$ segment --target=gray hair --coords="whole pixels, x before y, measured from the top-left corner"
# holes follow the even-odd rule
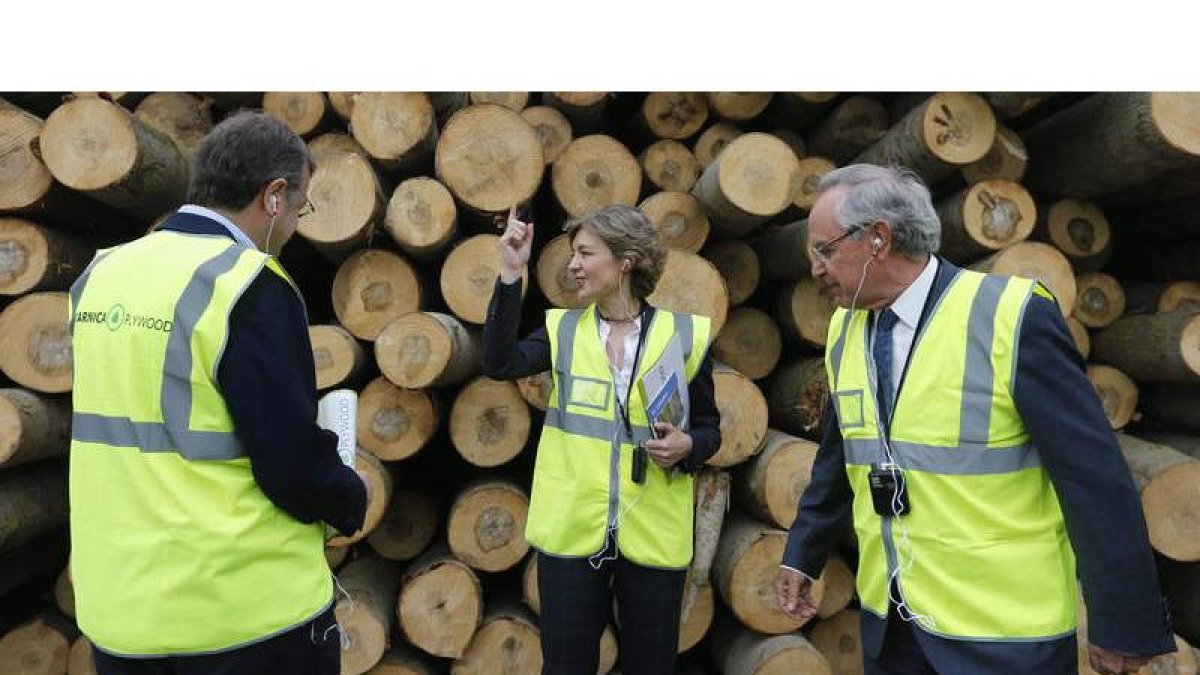
[[[197,151],[192,178],[189,186],[188,201],[200,205],[240,210],[248,205],[265,185],[278,178],[286,179],[288,200],[294,202],[301,185],[301,178],[305,167],[311,173],[315,168],[315,163],[304,141],[281,121],[262,112],[243,110],[229,116],[203,138]]]
[[[906,257],[918,258],[935,253],[940,248],[941,226],[928,189],[917,175],[909,169],[898,166],[880,166],[869,164],[854,164],[837,169],[824,175],[817,186],[819,194],[835,188],[845,188],[846,192],[835,212],[835,221],[845,231],[863,231],[876,221],[885,221],[891,228],[895,250]]]
[[[657,230],[647,216],[634,207],[614,203],[567,222],[563,227],[572,243],[580,229],[586,229],[603,241],[615,257],[631,259],[630,279],[631,291],[635,298],[643,300],[651,294],[661,277],[665,266],[666,250],[659,238]]]

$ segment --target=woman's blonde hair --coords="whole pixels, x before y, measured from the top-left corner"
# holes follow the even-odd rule
[[[665,265],[666,251],[659,239],[657,230],[646,215],[637,209],[626,205],[615,204],[603,207],[566,223],[564,229],[572,243],[580,230],[585,229],[600,238],[616,257],[630,260],[631,292],[636,299],[643,300],[652,293],[662,274]]]

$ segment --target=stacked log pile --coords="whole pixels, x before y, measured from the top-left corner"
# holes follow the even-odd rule
[[[498,269],[497,224],[514,204],[536,224],[535,249],[524,283],[524,333],[537,327],[546,308],[583,305],[565,268],[570,252],[562,223],[609,203],[642,208],[670,248],[664,277],[649,300],[661,308],[710,316],[714,323],[714,380],[724,442],[697,479],[696,553],[685,588],[679,647],[689,673],[861,673],[852,542],[839,547],[817,585],[820,617],[803,626],[775,608],[772,584],[799,495],[810,479],[829,391],[822,356],[833,305],[809,269],[807,213],[822,174],[851,162],[900,163],[929,183],[943,226],[943,257],[972,269],[1038,278],[1053,293],[1137,482],[1181,645],[1200,643],[1200,422],[1200,93],[847,95],[834,93],[382,92],[162,93],[143,95],[110,92],[97,95],[4,94],[0,101],[0,598],[0,673],[90,673],[89,645],[70,620],[74,612],[66,554],[66,470],[72,361],[66,291],[96,250],[136,238],[183,202],[197,139],[232,110],[249,105],[275,114],[307,140],[318,163],[308,195],[316,207],[280,257],[306,296],[318,387],[359,391],[358,463],[373,485],[366,531],[331,541],[326,553],[344,588],[337,610],[349,638],[343,673],[528,673],[540,670],[536,559],[523,538],[534,452],[550,387],[546,373],[508,384],[479,375],[479,334]],[[615,619],[601,639],[602,672],[620,668],[620,625]],[[1195,659],[1179,656],[1164,667],[1195,674]]]

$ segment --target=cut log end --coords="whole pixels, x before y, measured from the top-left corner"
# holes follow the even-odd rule
[[[658,138],[679,140],[690,137],[702,128],[708,116],[707,102],[703,94],[692,92],[655,92],[647,95],[642,106],[642,117],[652,134]]]
[[[328,109],[328,100],[322,92],[264,92],[262,106],[264,111],[282,121],[300,136],[310,136],[319,129]]]
[[[996,119],[986,100],[976,94],[964,93],[938,93],[933,96],[922,112],[921,127],[925,144],[932,153],[941,160],[951,165],[964,165],[980,160],[991,147],[996,133]]]
[[[357,417],[358,441],[360,445],[385,461],[398,461],[414,455],[420,451],[432,437],[438,426],[437,408],[429,394],[423,390],[400,388],[384,377],[380,377],[368,384],[360,393]]]
[[[607,135],[595,134],[576,139],[567,146],[552,167],[552,189],[557,200],[570,217],[576,218],[611,204],[635,205],[641,190],[641,168],[636,158],[617,140]]]
[[[1096,364],[1087,366],[1087,376],[1098,394],[1106,417],[1114,430],[1122,429],[1129,423],[1137,409],[1139,390],[1135,382],[1119,370],[1110,366]]]
[[[758,453],[767,431],[768,411],[766,400],[758,387],[744,375],[726,366],[719,366],[714,369],[714,385],[716,402],[720,416],[721,444],[718,451],[705,462],[710,466],[727,467],[739,464]]]
[[[643,151],[640,159],[646,178],[651,184],[664,191],[677,191],[686,192],[691,190],[699,176],[701,168],[699,162],[691,150],[676,140],[664,139],[656,142]]]
[[[555,162],[573,139],[573,134],[570,122],[559,110],[548,106],[535,106],[521,110],[521,116],[534,130],[542,146],[545,164],[549,165]]]
[[[505,211],[514,204],[523,203],[531,198],[540,184],[545,164],[542,145],[536,133],[519,114],[505,107],[493,104],[481,104],[462,109],[453,115],[443,128],[437,144],[435,162],[437,176],[457,198],[474,209],[489,213]]]
[[[1072,315],[1087,328],[1102,328],[1110,324],[1125,312],[1125,293],[1119,282],[1110,275],[1103,273],[1090,273],[1077,276],[1076,282],[1077,292],[1075,308]]]
[[[507,463],[520,453],[530,434],[532,421],[529,410],[515,384],[480,377],[465,385],[459,392],[451,412],[449,425],[452,444],[459,454],[473,466],[492,467]]]
[[[393,193],[388,203],[384,221],[385,228],[399,246],[410,253],[425,254],[441,248],[450,242],[456,232],[457,212],[452,195],[440,182],[428,177],[416,177],[402,182]]]
[[[452,506],[447,521],[447,538],[451,549],[457,557],[476,569],[494,572],[506,570],[517,564],[527,553],[529,546],[523,535],[528,511],[528,499],[522,490],[515,485],[499,481],[485,481],[462,490]]]
[[[706,316],[712,320],[712,336],[718,335],[724,325],[728,309],[728,293],[719,272],[712,264],[696,254],[676,249],[668,252],[663,274],[654,290],[647,299],[651,305],[671,311]]]
[[[650,220],[657,230],[661,242],[671,248],[677,248],[698,253],[709,235],[710,226],[708,218],[700,202],[692,195],[685,192],[669,192],[663,191],[655,194],[643,201],[638,207]]]
[[[132,120],[132,115],[115,104],[99,98],[80,98],[63,104],[50,115],[39,137],[39,146],[43,161],[57,180],[70,188],[83,191],[99,190],[118,183],[133,170],[138,158],[138,143]]]
[[[388,324],[397,318],[420,309],[422,298],[421,286],[415,269],[399,255],[380,249],[364,249],[350,256],[338,269],[332,285],[333,308],[339,323],[354,336],[364,340],[375,341]]]
[[[813,156],[800,159],[798,165],[795,194],[792,202],[797,208],[808,210],[814,205],[818,195],[817,190],[819,184],[824,175],[836,169],[836,164],[832,161],[823,157]]]

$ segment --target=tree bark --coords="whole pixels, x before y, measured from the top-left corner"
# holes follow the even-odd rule
[[[968,93],[936,93],[914,108],[892,126],[880,141],[858,155],[853,162],[884,165],[897,164],[910,168],[928,184],[933,184],[962,167],[980,160],[992,145],[996,131],[995,117],[986,101],[977,95]]]
[[[981,159],[964,166],[961,171],[964,180],[970,185],[986,180],[1004,180],[1018,182],[1023,178],[1027,167],[1029,156],[1024,144],[1019,135],[1006,126],[999,124],[991,147]]]
[[[711,642],[713,657],[724,675],[768,675],[800,673],[807,675],[832,675],[827,661],[804,636],[797,632],[777,635],[767,635],[729,621],[717,623]]]
[[[13,388],[0,388],[0,468],[6,469],[22,464],[50,457],[65,455],[70,447],[71,410],[69,402],[61,398],[44,396],[25,390]]]
[[[812,154],[828,158],[837,165],[844,165],[880,140],[888,131],[889,119],[887,110],[878,100],[855,94],[845,99],[834,107],[815,128],[807,140],[807,149]]]
[[[799,161],[789,146],[781,140],[769,134],[754,132],[741,135],[728,144],[718,157],[706,168],[692,191],[705,206],[716,233],[726,237],[742,237],[785,209],[792,201],[796,193],[799,177]]]
[[[595,133],[602,127],[608,103],[612,97],[609,92],[544,92],[542,98],[544,104],[558,110],[570,120],[570,126],[580,135]]]
[[[16,296],[34,291],[66,291],[96,253],[94,246],[71,235],[22,219],[0,217],[0,295]]]
[[[1115,366],[1138,381],[1161,382],[1200,382],[1200,312],[1174,312],[1148,315],[1126,315],[1093,336],[1092,345],[1093,358],[1097,361]]]
[[[808,219],[803,219],[782,225],[767,227],[753,243],[761,264],[762,275],[769,279],[779,281],[798,281],[810,276],[811,269],[808,256],[809,242]]]
[[[715,266],[724,282],[727,290],[731,307],[739,306],[750,298],[758,288],[761,274],[758,255],[750,245],[740,240],[726,240],[707,243],[700,254]]]
[[[1200,385],[1192,384],[1155,384],[1146,387],[1142,402],[1142,408],[1148,418],[1159,421],[1171,429],[1200,434]]]
[[[61,462],[49,461],[6,470],[0,473],[0,553],[12,550],[42,535],[66,524],[67,520],[66,476]]]
[[[1149,314],[1179,311],[1190,312],[1200,311],[1200,282],[1190,281],[1179,281],[1175,282],[1129,282],[1123,285],[1126,298],[1125,312],[1131,314]]]
[[[823,412],[829,396],[827,376],[822,357],[799,359],[776,369],[766,388],[766,395],[772,424],[782,431],[812,439],[819,437]]]

